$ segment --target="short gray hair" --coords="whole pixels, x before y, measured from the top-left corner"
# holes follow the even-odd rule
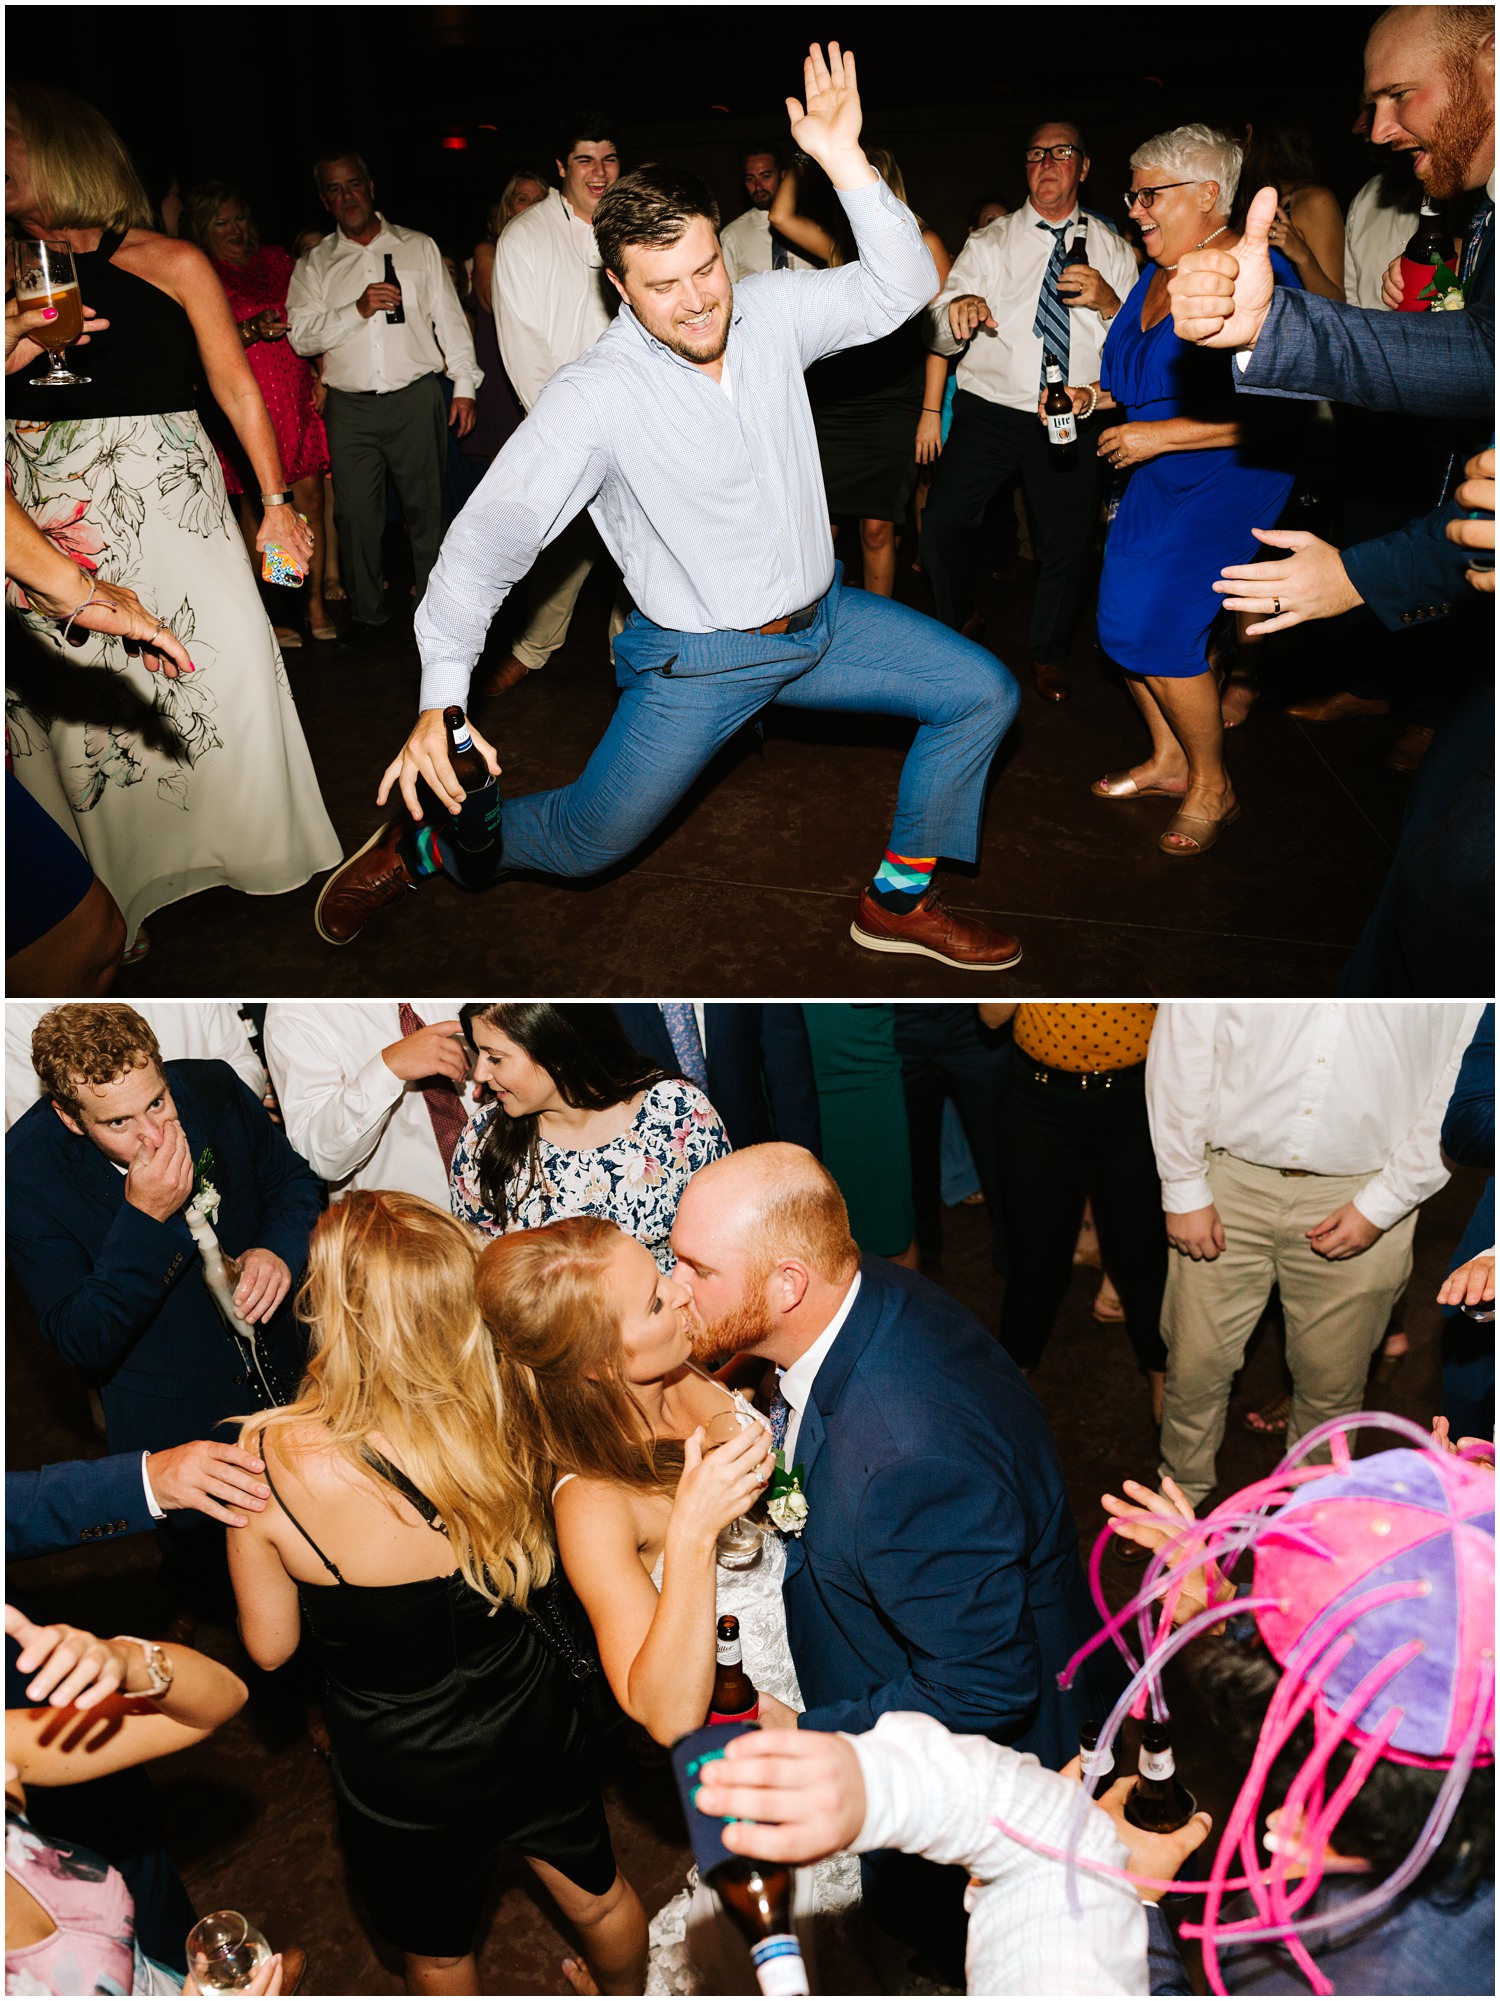
[[[1200,122],[1175,127],[1148,140],[1130,155],[1131,169],[1165,169],[1176,177],[1197,182],[1212,180],[1218,184],[1219,192],[1216,212],[1226,216],[1230,213],[1244,163],[1244,149],[1225,133]]]
[[[319,153],[313,164],[312,175],[316,191],[321,195],[322,185],[321,167],[326,164],[333,164],[340,160],[348,160],[355,165],[361,178],[368,184],[372,179],[369,167],[363,155],[351,149]]]

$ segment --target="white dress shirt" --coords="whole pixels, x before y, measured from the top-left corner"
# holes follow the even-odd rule
[[[1383,276],[1393,258],[1401,254],[1414,231],[1425,190],[1408,172],[1404,185],[1387,171],[1372,177],[1352,199],[1347,212],[1343,280],[1348,304],[1366,309],[1387,310],[1381,291]]]
[[[439,1151],[429,1111],[418,1084],[399,1079],[384,1062],[380,1051],[402,1038],[398,1002],[270,1003],[263,1040],[290,1143],[329,1184],[331,1196],[353,1189],[395,1188],[425,1198],[446,1211],[449,1207],[449,1172]],[[453,1000],[417,1000],[410,1003],[426,1025],[457,1018],[461,1003]],[[472,1083],[462,1093],[466,1116],[473,1116],[476,1104]]]
[[[323,383],[333,390],[390,394],[431,374],[446,373],[453,381],[455,397],[473,399],[483,375],[477,364],[470,330],[435,242],[427,235],[392,224],[379,215],[380,230],[367,246],[356,243],[336,229],[298,261],[288,285],[287,306],[290,345],[302,356],[323,355]],[[402,294],[405,323],[390,326],[382,310],[361,318],[356,302],[370,283],[384,281],[386,255],[391,255]]]
[[[1147,1101],[1165,1212],[1186,1213],[1212,1205],[1204,1152],[1212,1147],[1258,1165],[1328,1175],[1370,1175],[1354,1204],[1378,1229],[1387,1230],[1448,1182],[1438,1139],[1461,1060],[1481,1015],[1481,1003],[1164,1003],[1159,1009],[1146,1064]]]
[[[720,230],[719,239],[726,268],[732,281],[736,283],[743,277],[772,271],[772,235],[769,212],[752,207]],[[787,243],[788,262],[783,269],[804,270],[819,268],[810,260],[801,256]]]
[[[958,355],[957,388],[1009,408],[1030,413],[1037,411],[1042,379],[1043,341],[1033,330],[1043,280],[1056,240],[1051,230],[1029,200],[1013,213],[968,236],[931,311],[930,348],[944,356]],[[1088,213],[1087,247],[1090,266],[1100,272],[1123,302],[1139,273],[1129,243],[1098,217]],[[1069,308],[1069,384],[1085,388],[1097,380],[1108,321],[1093,309]],[[971,294],[984,298],[997,325],[994,333],[982,327],[966,345],[953,338],[947,308],[954,299]],[[1076,206],[1066,220],[1071,246],[1073,230],[1085,213]]]
[[[499,604],[573,518],[586,507],[643,617],[669,630],[697,633],[744,631],[813,604],[833,582],[834,560],[821,462],[802,371],[822,356],[878,339],[913,317],[937,289],[936,268],[910,211],[877,179],[840,195],[860,252],[858,260],[835,269],[754,277],[736,287],[726,359],[734,383],[732,401],[708,375],[649,335],[627,305],[580,359],[557,371],[448,532],[413,627],[423,662],[420,707],[461,706]]]
[[[790,1410],[784,1443],[785,1463],[789,1468],[794,1464],[795,1448],[803,1413],[811,1396],[817,1374],[852,1308],[862,1282],[862,1273],[856,1272],[853,1283],[828,1327],[797,1361],[779,1374],[779,1386]]]
[[[610,323],[618,296],[604,271],[591,222],[582,220],[559,188],[508,222],[496,243],[491,296],[504,369],[523,408],[528,411],[555,370],[583,355]]]
[[[257,1096],[263,1099],[267,1085],[266,1073],[254,1051],[244,1023],[235,1007],[227,1002],[172,1002],[145,1000],[130,1003],[157,1036],[163,1062],[186,1059],[226,1061]],[[5,1004],[6,1120],[7,1129],[45,1092],[31,1062],[31,1038],[36,1025],[56,1002],[9,1001]]]
[[[1069,1875],[1064,1865],[994,1826],[997,1819],[1056,1849],[1065,1848],[1079,1790],[1077,1783],[1043,1767],[1035,1757],[979,1737],[954,1735],[932,1716],[890,1711],[866,1733],[845,1733],[859,1759],[868,1809],[853,1851],[896,1849],[967,1869],[980,1886],[968,1894],[967,1992],[987,1996],[1147,1994],[1147,1918],[1133,1885],[1080,1868],[1076,1873],[1078,1911],[1070,1907]],[[1105,1812],[1093,1805],[1084,1814],[1079,1851],[1082,1861],[1124,1870],[1130,1861]]]

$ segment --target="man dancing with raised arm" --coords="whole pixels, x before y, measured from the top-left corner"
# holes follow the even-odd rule
[[[328,879],[318,901],[317,928],[330,943],[349,943],[371,913],[440,868],[462,880],[445,828],[423,822],[418,778],[454,813],[464,799],[448,760],[442,709],[463,703],[494,612],[544,548],[587,506],[638,607],[614,645],[620,700],[606,734],[573,785],[505,800],[494,879],[520,869],[583,877],[618,863],[650,835],[725,742],[767,705],[902,715],[919,724],[903,768],[888,851],[859,900],[850,935],[869,950],[920,954],[962,969],[1000,971],[1022,956],[1016,939],[944,909],[930,883],[939,855],[975,860],[987,770],[1019,701],[1014,677],[988,652],[902,605],[844,586],[834,555],[803,370],[819,357],[876,339],[917,314],[937,289],[936,272],[911,212],[895,200],[860,148],[861,113],[852,54],[812,46],[804,66],[805,103],[787,99],[794,142],[822,166],[845,207],[861,256],[833,270],[749,278],[736,293],[720,259],[716,204],[695,178],[656,166],[622,177],[598,204],[594,224],[604,264],[623,302],[615,322],[580,359],[555,373],[449,533],[415,625],[423,666],[420,718],[377,793],[383,806],[398,786],[407,809]],[[493,748],[474,733],[492,773],[500,774]]]

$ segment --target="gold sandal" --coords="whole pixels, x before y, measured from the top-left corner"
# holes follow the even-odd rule
[[[1090,789],[1094,796],[1105,799],[1116,800],[1161,796],[1179,799],[1185,798],[1185,793],[1154,785],[1141,786],[1130,772],[1120,774],[1106,773],[1102,779],[1093,783]]]
[[[1158,846],[1162,853],[1175,858],[1191,858],[1206,853],[1214,846],[1223,830],[1239,818],[1241,810],[1237,802],[1227,814],[1215,820],[1182,812],[1177,813],[1159,839]],[[1173,845],[1173,836],[1194,844],[1190,846]]]

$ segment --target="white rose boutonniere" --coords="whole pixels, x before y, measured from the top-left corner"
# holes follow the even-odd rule
[[[773,1525],[784,1534],[800,1536],[809,1517],[809,1507],[801,1480],[802,1469],[800,1465],[787,1470],[784,1451],[778,1449],[774,1454],[775,1468],[766,1496],[766,1513]]]
[[[191,1200],[209,1226],[215,1226],[221,1200],[220,1192],[207,1176],[215,1164],[212,1148],[205,1148],[196,1162],[196,1176],[194,1192]]]

